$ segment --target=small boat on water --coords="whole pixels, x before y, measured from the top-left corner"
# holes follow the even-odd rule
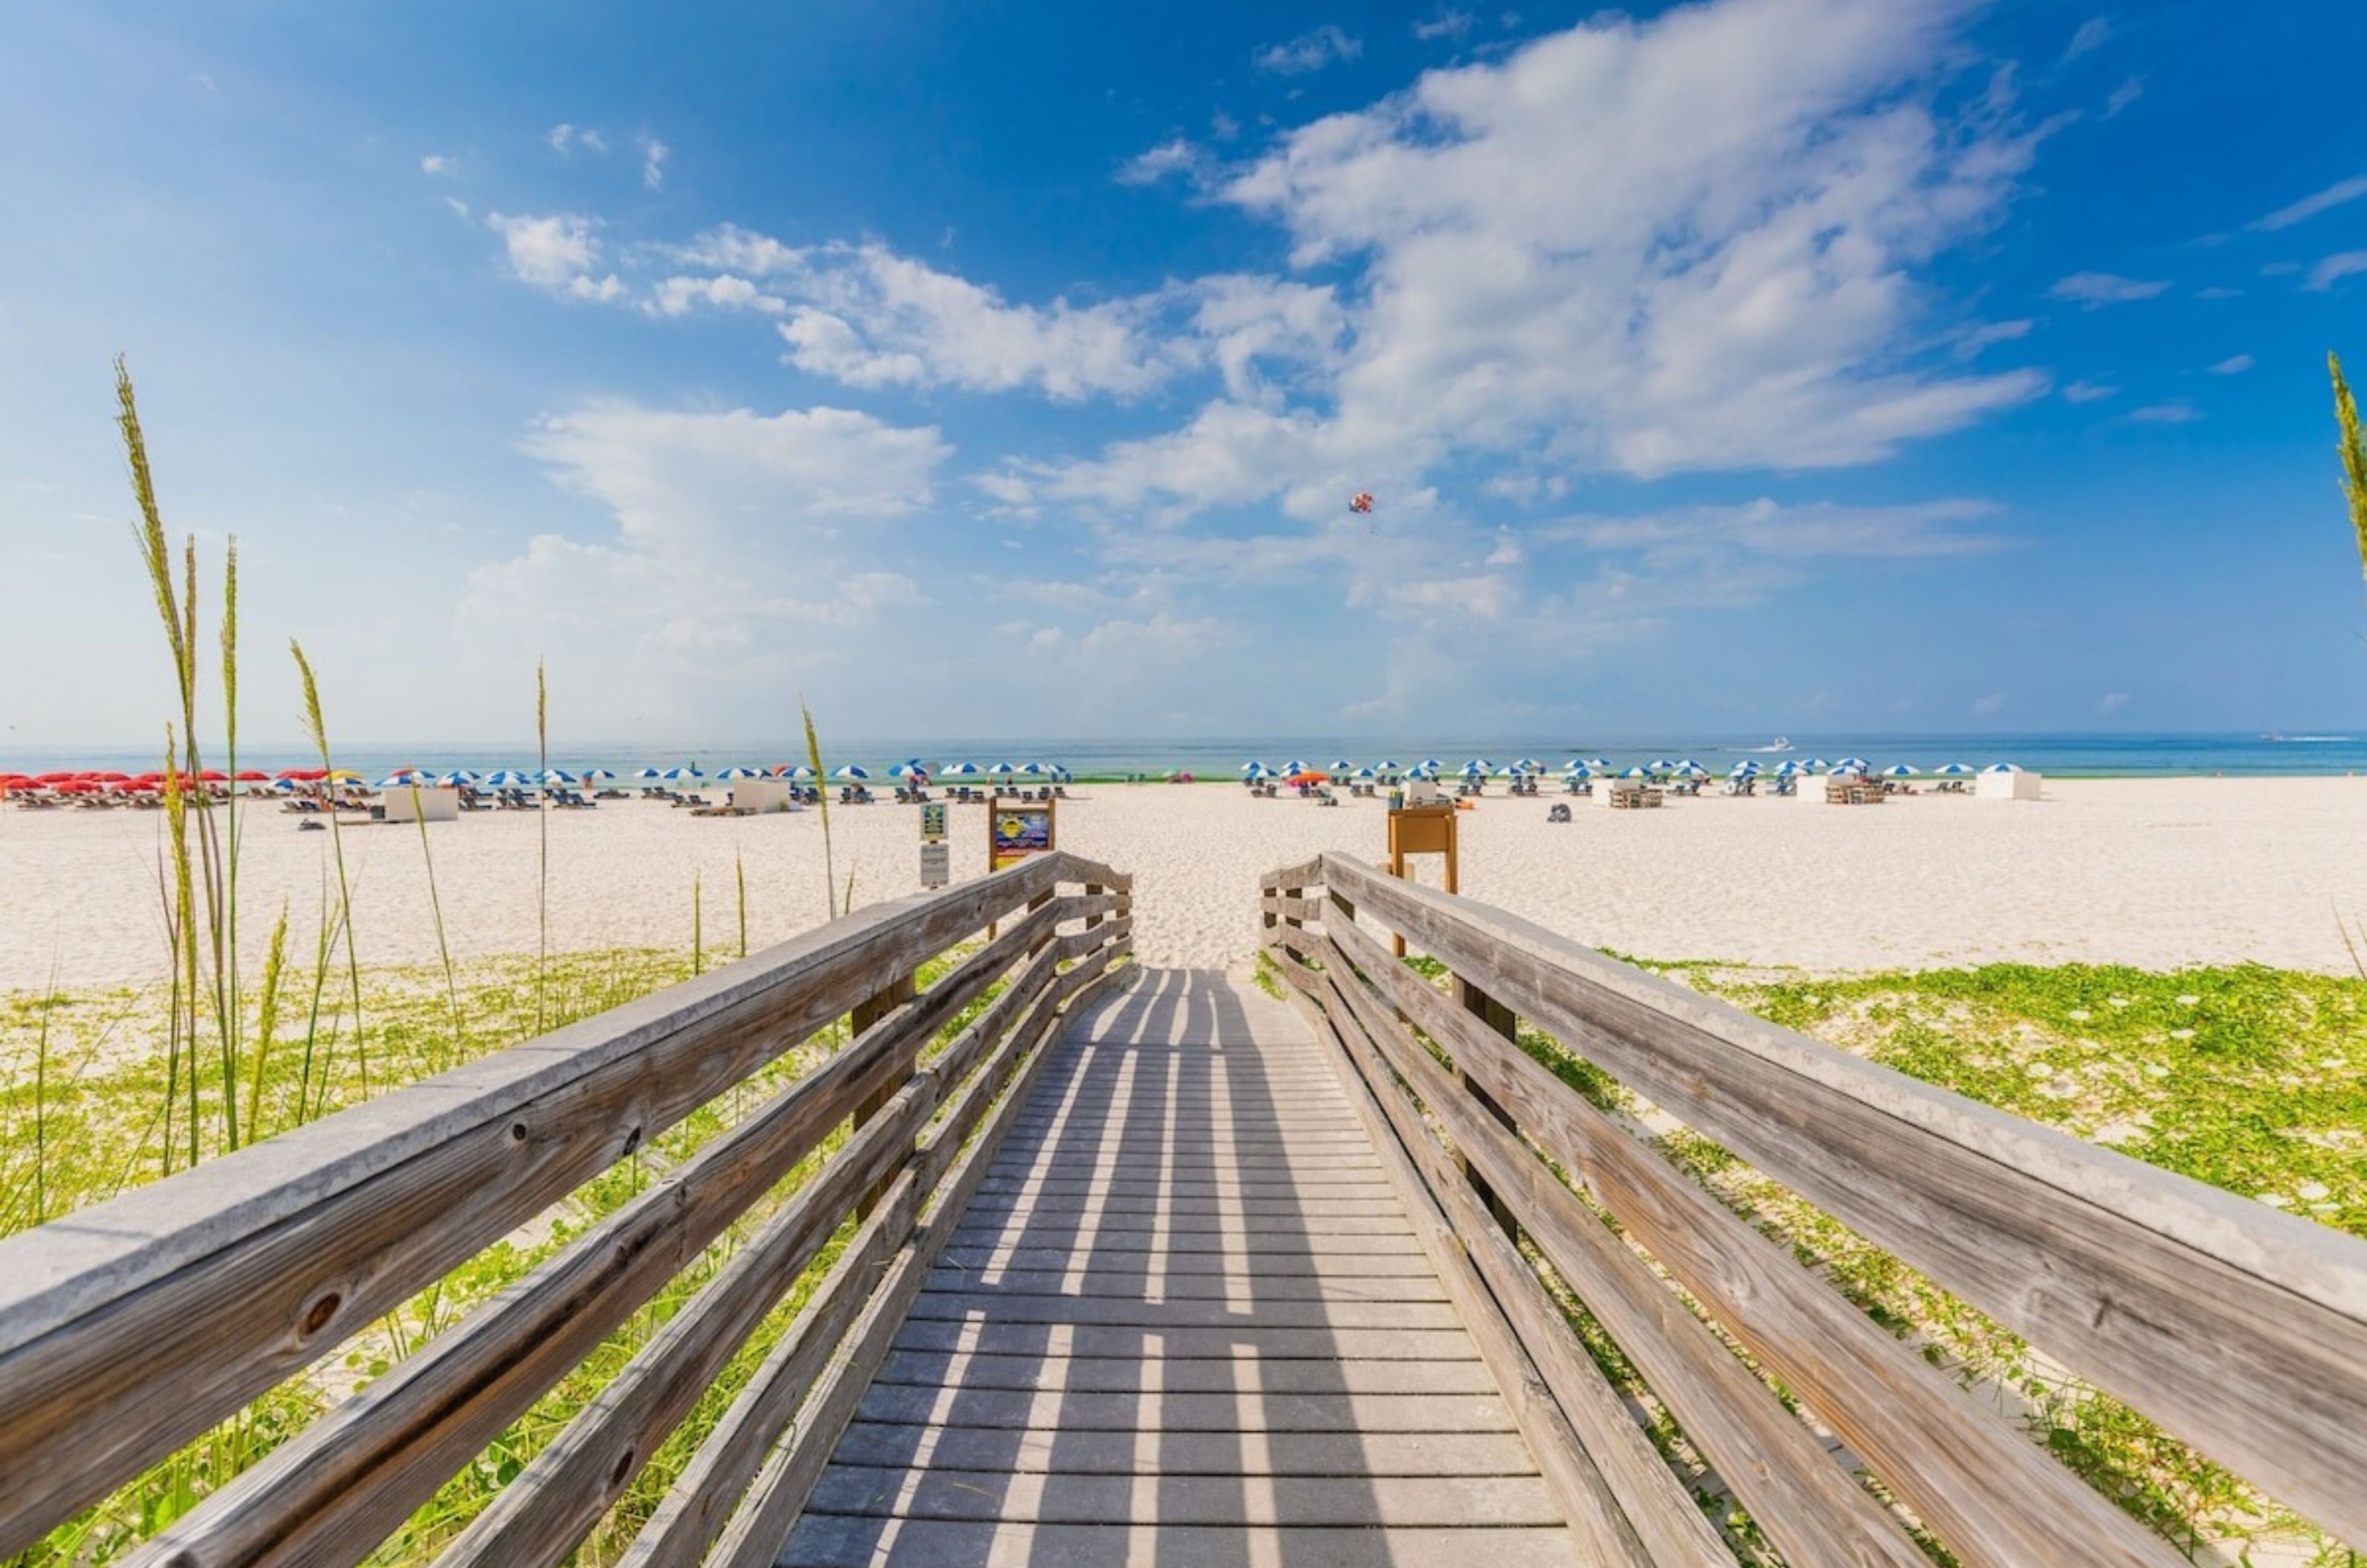
[[[1779,736],[1774,739],[1771,744],[1757,748],[1744,748],[1740,750],[1760,753],[1780,753],[1788,752],[1794,750],[1793,744],[1787,737]]]

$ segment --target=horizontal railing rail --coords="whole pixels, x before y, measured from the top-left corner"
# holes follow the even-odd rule
[[[1523,1021],[2026,1339],[2038,1350],[2342,1539],[2367,1541],[2367,1243],[1931,1088],[1626,965],[1500,910],[1394,878],[1351,856],[1331,853],[1262,878],[1267,950],[1353,1075],[1351,1094],[1429,1218],[1433,1250],[1573,1521],[1605,1561],[1670,1562],[1727,1559],[1666,1464],[1569,1329],[1524,1242],[1592,1316],[1777,1550],[1793,1562],[1928,1563],[1900,1508],[1965,1564],[2170,1563],[2184,1558],[2033,1442],[2018,1418],[1897,1337],[1666,1156],[1631,1121],[1599,1108],[1516,1043]],[[1836,1461],[1777,1386],[1875,1476],[1896,1507]],[[1390,953],[1392,936],[1445,968],[1447,989]]]
[[[682,1307],[443,1553],[442,1562],[511,1565],[564,1562],[851,1217],[860,1228],[634,1541],[632,1562],[770,1562],[911,1296],[968,1197],[1059,1020],[1117,978],[1132,936],[1129,877],[1061,852],[948,890],[876,906],[742,961],[0,1242],[0,1557],[20,1550],[290,1377],[843,1017],[853,1036],[517,1280],[290,1438],[149,1540],[130,1561],[176,1566],[358,1562],[638,1311],[821,1151],[828,1157],[757,1223]],[[917,972],[943,955],[957,960],[921,990]]]

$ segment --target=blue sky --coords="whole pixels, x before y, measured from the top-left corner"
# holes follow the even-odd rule
[[[2322,356],[2346,347],[2367,374],[2367,159],[2354,89],[2367,7],[2290,0],[2228,6],[1758,0],[1598,9],[816,4],[795,6],[20,6],[0,51],[0,746],[145,740],[171,709],[110,425],[109,355],[130,356],[172,527],[242,545],[248,736],[295,734],[281,637],[302,637],[349,739],[509,742],[531,732],[534,660],[549,658],[557,722],[582,738],[725,740],[784,736],[801,689],[835,734],[1123,736],[2285,728],[2367,724],[2367,611],[2339,505]]]

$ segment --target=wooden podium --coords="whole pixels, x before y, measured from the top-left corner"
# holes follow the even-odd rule
[[[1444,887],[1448,894],[1458,893],[1457,809],[1452,803],[1404,807],[1387,811],[1389,873],[1401,879],[1407,876],[1407,857],[1418,854],[1440,854],[1444,856]],[[1394,956],[1404,957],[1405,944],[1402,933],[1393,937]]]

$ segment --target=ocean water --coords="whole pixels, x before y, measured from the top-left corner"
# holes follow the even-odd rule
[[[1299,760],[1319,769],[1342,759],[1359,766],[1387,760],[1410,766],[1434,756],[1452,770],[1477,757],[1501,767],[1527,757],[1556,772],[1574,757],[1607,759],[1615,767],[1689,758],[1721,774],[1747,757],[1771,767],[1784,759],[1858,757],[1879,768],[1903,762],[1927,772],[1952,761],[1979,767],[2004,761],[2052,776],[2338,775],[2367,771],[2367,733],[2292,735],[2177,733],[1943,735],[1835,732],[1795,735],[1788,752],[1773,750],[1771,737],[1574,735],[1477,738],[1467,736],[1228,738],[1169,740],[1032,738],[958,741],[908,736],[826,746],[827,766],[855,761],[881,778],[896,763],[917,757],[935,772],[952,761],[1059,763],[1083,779],[1162,776],[1180,770],[1204,779],[1231,779],[1252,759],[1277,769]],[[786,737],[769,741],[653,746],[625,741],[553,746],[550,763],[572,772],[606,765],[625,778],[644,767],[696,766],[708,774],[734,764],[764,766],[803,761],[803,744]],[[533,770],[538,766],[531,743],[512,747],[356,744],[336,749],[334,760],[374,778],[400,767]],[[81,768],[144,772],[161,765],[156,752],[85,748],[38,748],[0,754],[0,771],[32,773]],[[269,771],[311,761],[300,747],[249,748],[240,765]]]

